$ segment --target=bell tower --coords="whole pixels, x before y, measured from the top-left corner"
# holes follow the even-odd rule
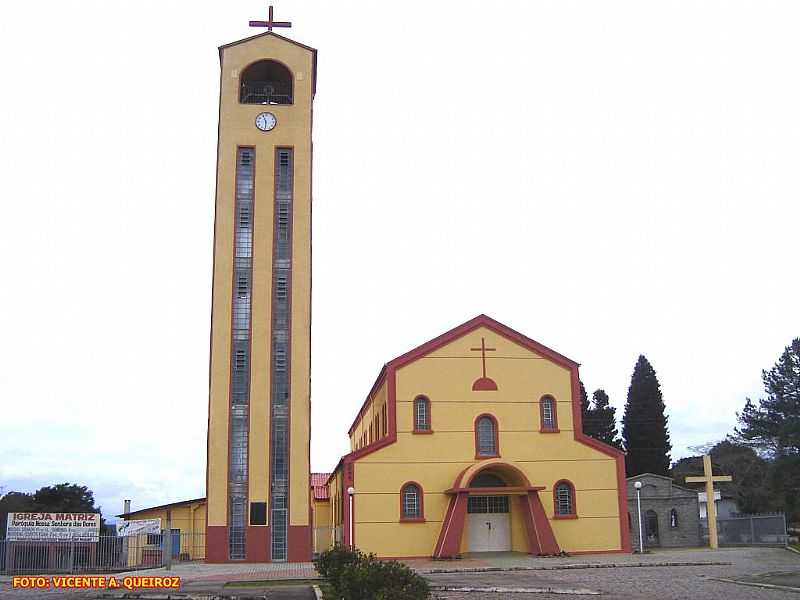
[[[311,559],[312,547],[309,511],[311,230],[312,107],[316,78],[316,50],[272,32],[274,27],[288,27],[290,23],[273,21],[271,6],[268,21],[250,21],[251,26],[268,28],[266,32],[219,47],[220,90],[211,328],[207,479],[207,516],[206,557],[209,562],[307,561]]]

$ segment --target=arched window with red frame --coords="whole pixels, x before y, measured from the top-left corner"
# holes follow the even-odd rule
[[[475,450],[476,458],[499,457],[498,425],[496,418],[490,414],[482,414],[477,417],[475,421]]]
[[[400,497],[400,521],[424,521],[424,496],[422,488],[418,483],[413,481],[405,483],[401,488]]]
[[[429,433],[431,430],[431,420],[430,401],[426,396],[420,395],[415,398],[413,404],[413,431],[416,433]]]
[[[553,486],[554,514],[554,518],[568,519],[577,517],[574,485],[569,480],[560,480]]]
[[[545,395],[540,400],[540,432],[558,432],[557,403],[553,396]]]

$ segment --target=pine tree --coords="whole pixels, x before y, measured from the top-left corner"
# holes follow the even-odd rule
[[[671,444],[667,425],[667,419],[659,383],[654,369],[644,356],[640,355],[634,369],[626,403],[622,432],[627,453],[626,468],[628,477],[648,472],[665,476],[669,473]]]
[[[622,443],[618,436],[618,431],[616,427],[616,420],[615,416],[616,410],[610,403],[607,393],[602,389],[598,389],[593,393],[592,402],[592,406],[590,410],[593,432],[588,434],[605,443],[620,449],[622,448]]]
[[[763,450],[773,457],[778,458],[785,456],[800,456],[800,338],[796,338],[786,348],[776,364],[768,371],[761,371],[767,397],[759,400],[758,407],[748,398],[742,412],[737,414],[740,428],[736,430],[736,437],[739,441]]]
[[[579,379],[579,389],[581,412],[584,433],[587,433],[587,425],[591,419],[591,415],[590,406],[587,393],[583,382]]]

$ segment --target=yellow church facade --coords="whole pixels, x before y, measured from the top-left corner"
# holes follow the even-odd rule
[[[351,452],[342,458],[328,480],[332,540],[389,558],[450,557],[469,552],[514,551],[538,554],[612,552],[630,552],[623,452],[582,434],[579,394],[578,364],[494,320],[482,315],[385,364],[349,430]]]
[[[204,531],[204,544],[179,549],[186,557],[214,562],[303,562],[338,541],[384,557],[448,557],[467,552],[512,550],[540,554],[629,551],[623,453],[582,435],[577,363],[487,317],[478,317],[387,363],[349,429],[351,450],[330,474],[310,473],[312,115],[317,75],[317,50],[276,34],[271,7],[267,32],[219,47],[220,77],[210,352],[206,498],[121,515],[127,519],[157,516],[182,533]]]

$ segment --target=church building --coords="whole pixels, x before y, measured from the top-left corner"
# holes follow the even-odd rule
[[[271,6],[268,21],[250,23],[267,28],[266,32],[219,47],[220,83],[210,350],[206,498],[126,512],[122,518],[157,518],[179,535],[205,528],[205,548],[177,546],[179,555],[214,562],[301,562],[338,541],[384,557],[451,557],[466,552],[511,550],[536,554],[630,551],[623,453],[582,434],[577,363],[486,316],[480,316],[386,363],[349,429],[350,449],[330,474],[310,474],[310,422],[312,107],[316,85],[317,50],[275,33],[272,28],[291,25],[273,20]]]
[[[536,554],[630,552],[623,452],[582,434],[577,363],[483,314],[385,364],[349,430],[351,452],[342,458],[328,480],[333,540],[385,557],[453,557],[467,552],[512,551]]]

